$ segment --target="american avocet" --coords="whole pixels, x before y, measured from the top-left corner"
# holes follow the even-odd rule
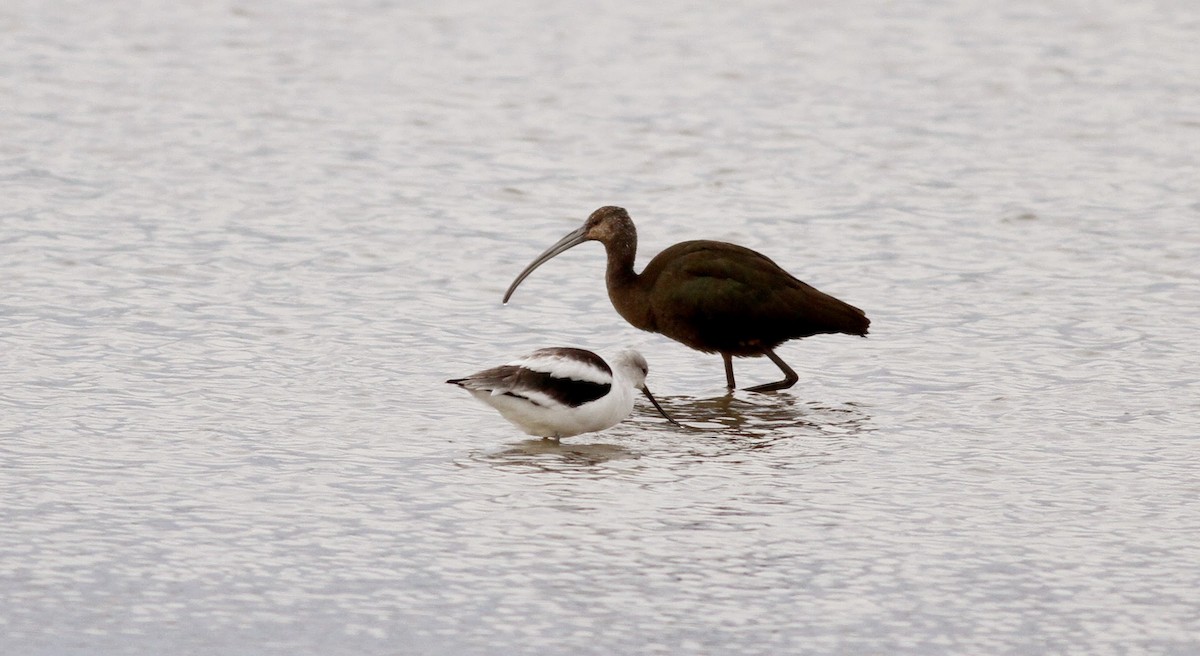
[[[504,296],[505,304],[522,281],[545,261],[587,240],[601,241],[607,252],[606,284],[610,299],[620,315],[636,328],[662,334],[699,351],[722,354],[729,390],[735,387],[732,358],[766,356],[781,369],[785,379],[752,387],[748,391],[764,392],[790,388],[799,377],[773,350],[785,341],[825,333],[841,333],[866,336],[870,322],[863,311],[801,282],[761,253],[730,243],[706,240],[679,242],[655,256],[640,274],[634,271],[637,238],[635,226],[624,208],[607,206],[595,210],[582,227],[570,233],[540,255],[518,275]]]
[[[646,360],[636,351],[626,350],[616,354],[612,367],[592,351],[564,347],[541,349],[501,366],[485,370],[464,378],[446,381],[465,389],[478,399],[497,409],[504,418],[528,434],[548,438],[560,438],[606,429],[625,419],[633,410],[633,389],[640,389],[659,412],[673,424],[680,425],[669,417],[644,385],[648,367]]]

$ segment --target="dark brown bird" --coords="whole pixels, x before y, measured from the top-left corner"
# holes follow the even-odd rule
[[[790,388],[799,380],[797,375],[773,350],[785,341],[828,332],[866,336],[870,322],[864,312],[795,278],[766,256],[735,244],[706,240],[686,241],[671,246],[654,257],[640,275],[634,271],[637,242],[636,228],[625,209],[606,205],[593,212],[582,227],[565,236],[540,255],[519,274],[503,297],[506,304],[518,285],[541,264],[576,245],[592,240],[603,243],[607,256],[606,284],[611,302],[620,315],[636,328],[664,335],[699,351],[722,354],[729,389],[735,389],[732,358],[766,356],[782,370],[785,379],[752,387],[746,391],[763,392]]]

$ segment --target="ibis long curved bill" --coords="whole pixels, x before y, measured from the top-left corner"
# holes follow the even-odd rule
[[[520,283],[542,264],[565,251],[588,240],[585,226],[569,233],[541,254],[518,275],[506,292],[503,298],[503,303],[507,303]]]

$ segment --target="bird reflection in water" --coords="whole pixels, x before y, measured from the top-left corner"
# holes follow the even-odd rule
[[[502,466],[515,466],[534,472],[607,471],[606,464],[615,461],[665,455],[669,458],[684,455],[689,459],[706,459],[780,447],[788,448],[787,458],[823,458],[854,444],[863,433],[870,430],[870,417],[861,406],[851,403],[803,402],[790,395],[726,395],[711,398],[659,397],[659,401],[684,423],[686,430],[667,430],[657,425],[648,425],[634,437],[640,440],[635,450],[619,444],[605,443],[580,444],[543,440],[525,440],[497,452],[478,454],[478,458]],[[646,417],[649,421],[653,415],[647,411]]]
[[[537,471],[552,472],[562,472],[566,470],[590,469],[610,461],[637,458],[638,454],[621,445],[600,443],[594,444],[576,444],[544,439],[531,439],[522,441],[500,451],[481,455],[481,459],[487,460],[499,465],[508,465],[524,467]]]
[[[852,438],[870,430],[869,416],[860,405],[852,403],[834,404],[826,402],[801,401],[791,395],[774,395],[770,396],[725,394],[721,396],[704,399],[673,399],[669,397],[660,398],[660,402],[671,409],[672,414],[694,429],[723,440],[728,447],[738,450],[767,448],[780,443],[811,439]]]

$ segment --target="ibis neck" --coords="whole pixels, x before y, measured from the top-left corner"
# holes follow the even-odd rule
[[[636,235],[623,235],[616,239],[604,243],[607,257],[606,284],[609,290],[621,289],[633,285],[637,279],[637,275],[634,270],[637,243]]]
[[[633,326],[646,330],[654,330],[651,326],[653,322],[645,298],[645,292],[639,284],[639,275],[633,270],[636,252],[636,236],[629,236],[605,244],[607,256],[606,285],[611,302],[620,315]]]

